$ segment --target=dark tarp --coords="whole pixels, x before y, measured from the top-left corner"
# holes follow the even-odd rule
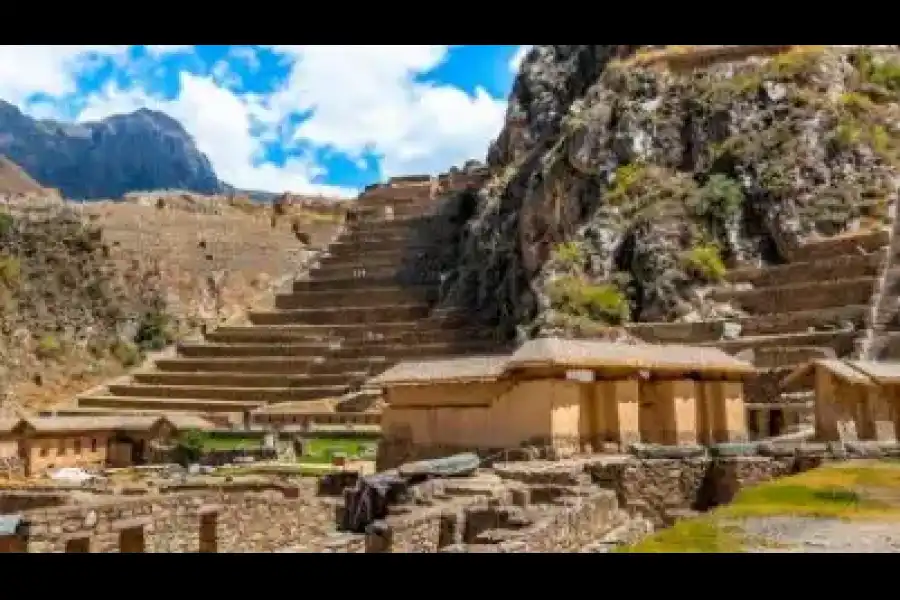
[[[345,507],[341,529],[363,534],[368,525],[387,516],[389,505],[400,503],[407,499],[410,486],[417,484],[432,478],[453,477],[461,477],[471,475],[480,465],[480,458],[471,452],[439,459],[420,461],[403,465],[395,471],[389,471],[360,478],[353,490],[348,489],[345,494]]]
[[[403,477],[464,477],[472,475],[479,467],[482,461],[475,453],[463,453],[447,457],[404,464],[397,469]]]
[[[359,478],[356,488],[345,495],[344,521],[342,525],[342,530],[360,533],[364,533],[368,525],[375,521],[383,519],[387,516],[389,505],[402,501],[406,495],[408,488],[407,480],[394,471]]]

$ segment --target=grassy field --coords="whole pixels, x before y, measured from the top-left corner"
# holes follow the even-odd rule
[[[349,457],[362,456],[367,449],[374,449],[376,442],[372,441],[347,438],[316,438],[306,441],[306,452],[304,456],[298,457],[298,461],[304,463],[330,463],[334,453],[342,453]],[[260,448],[261,441],[260,437],[218,436],[209,436],[203,439],[203,448],[208,451],[222,451],[248,449],[247,450]]]
[[[778,516],[839,519],[844,520],[900,520],[900,462],[885,460],[835,464],[785,478],[741,491],[732,504],[717,509],[703,516],[676,523],[673,527],[661,531],[632,546],[619,548],[616,552],[645,553],[707,553],[740,552],[748,545],[766,546],[766,540],[750,539],[740,529],[740,519]]]
[[[317,438],[308,440],[304,456],[297,459],[304,463],[331,462],[331,456],[335,453],[342,453],[349,457],[359,457],[363,455],[367,449],[372,449],[376,446],[376,442],[356,439],[344,438]]]

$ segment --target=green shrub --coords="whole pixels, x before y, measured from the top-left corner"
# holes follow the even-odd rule
[[[727,269],[722,259],[719,247],[714,244],[702,244],[694,247],[685,254],[684,261],[687,267],[705,279],[714,282],[721,281],[727,273]]]
[[[572,268],[584,262],[585,258],[584,252],[578,243],[573,241],[558,243],[552,251],[551,258],[561,266],[568,268]]]
[[[39,358],[44,359],[57,358],[61,355],[63,350],[62,345],[58,339],[53,334],[46,334],[39,339],[35,353]]]
[[[0,236],[4,236],[8,234],[12,229],[14,224],[14,220],[12,216],[6,213],[0,213]]]
[[[721,221],[728,221],[740,214],[744,199],[744,194],[738,182],[722,174],[713,174],[709,178],[693,202],[692,208],[698,216]]]
[[[150,311],[142,315],[134,341],[140,349],[145,351],[150,350],[155,351],[163,349],[174,341],[174,337],[171,320],[166,314],[156,311]]]
[[[110,345],[110,355],[114,358],[123,366],[129,368],[137,365],[141,362],[142,356],[141,350],[134,344],[119,340]]]
[[[183,466],[198,462],[202,455],[207,442],[207,436],[202,432],[198,430],[188,430],[181,433],[177,440],[173,459],[179,464]]]
[[[616,169],[612,188],[607,192],[606,197],[609,203],[615,205],[621,204],[627,197],[629,192],[642,178],[646,171],[645,165],[636,163],[621,166]]]
[[[629,305],[626,296],[613,284],[591,284],[575,276],[565,276],[554,280],[550,284],[548,290],[552,306],[561,312],[579,317],[583,317],[613,325],[618,325],[628,320],[630,313]]]
[[[857,92],[846,92],[840,96],[839,103],[855,115],[859,115],[867,113],[875,109],[875,103],[867,96]]]
[[[863,80],[881,87],[892,92],[896,92],[900,91],[900,62],[892,59],[877,61],[871,51],[864,49],[860,49],[855,52],[853,57],[857,68],[861,75]]]
[[[9,256],[0,256],[0,283],[6,287],[12,289],[17,287],[21,277],[21,264],[18,258]]]

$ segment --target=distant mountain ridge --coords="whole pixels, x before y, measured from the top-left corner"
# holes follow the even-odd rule
[[[42,186],[59,189],[64,197],[75,199],[118,198],[132,190],[181,189],[203,194],[226,193],[234,189],[219,179],[206,155],[199,151],[193,138],[179,122],[161,112],[144,109],[128,114],[111,116],[100,121],[74,124],[31,118],[9,103],[0,100],[0,153],[20,167]],[[253,192],[262,200],[268,192]]]

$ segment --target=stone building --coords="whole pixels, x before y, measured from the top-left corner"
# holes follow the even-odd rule
[[[0,456],[18,459],[20,472],[27,477],[37,477],[57,468],[76,467],[85,468],[122,467],[151,462],[157,451],[167,447],[181,429],[208,429],[212,426],[203,419],[183,415],[172,418],[161,416],[113,416],[29,418],[0,424]]]
[[[787,390],[798,388],[814,388],[814,405],[816,436],[819,441],[870,441],[889,442],[896,441],[900,396],[900,363],[895,363],[855,360],[821,359],[803,364],[785,378],[783,385]]]
[[[626,345],[595,341],[544,338],[527,342],[511,355],[400,363],[370,382],[383,388],[387,405],[382,417],[383,442],[379,452],[379,465],[387,467],[404,460],[441,456],[463,451],[475,451],[487,455],[527,445],[551,448],[564,454],[603,448],[622,449],[635,442],[681,445],[707,444],[745,440],[747,435],[742,380],[754,376],[755,368],[716,349],[669,345]]]

